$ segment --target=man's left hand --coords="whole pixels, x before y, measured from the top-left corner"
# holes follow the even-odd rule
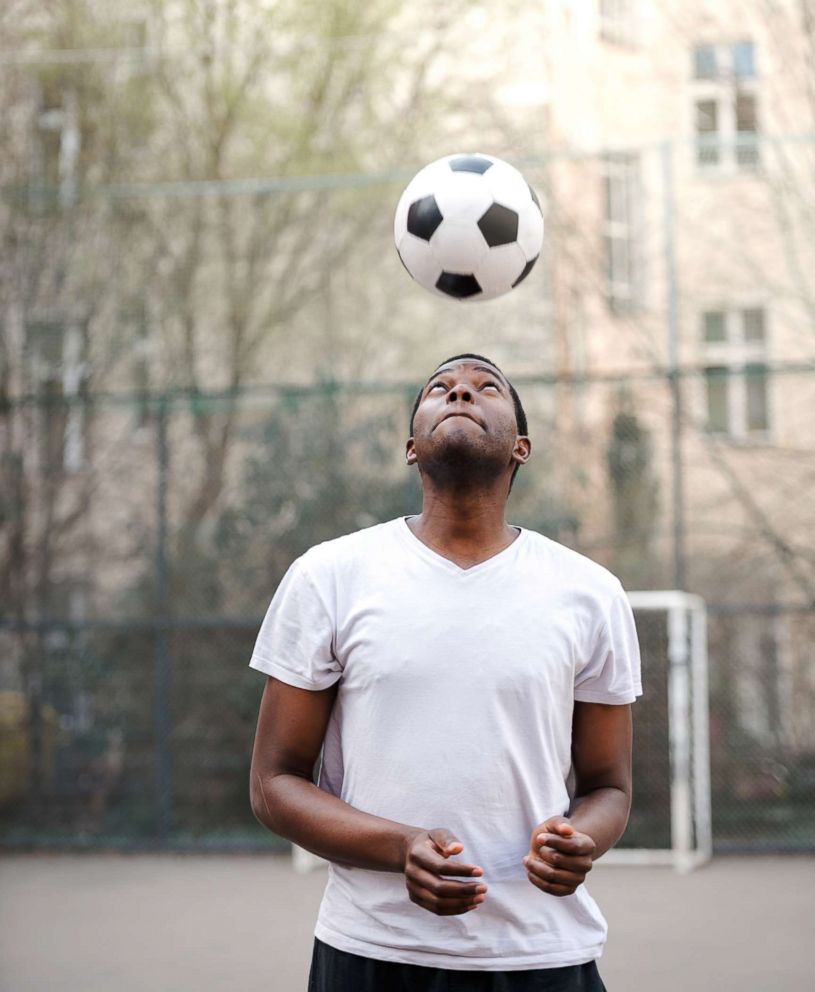
[[[532,834],[529,853],[523,860],[529,881],[543,891],[559,897],[573,894],[579,885],[583,883],[593,864],[592,856],[595,849],[595,841],[586,834],[578,832],[564,816],[554,816],[536,827]]]

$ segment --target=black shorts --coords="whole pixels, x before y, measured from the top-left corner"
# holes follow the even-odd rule
[[[342,951],[325,944],[315,938],[308,992],[606,992],[594,961],[585,964],[555,968],[515,971],[461,971],[375,960]]]

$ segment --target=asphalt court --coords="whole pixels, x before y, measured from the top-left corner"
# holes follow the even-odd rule
[[[289,857],[280,855],[5,855],[0,858],[0,989],[4,992],[238,992],[305,992],[313,925],[324,882],[324,873],[295,874]],[[610,937],[599,968],[610,992],[811,992],[815,987],[815,857],[721,857],[689,875],[678,875],[670,869],[596,865],[588,886],[609,920]]]

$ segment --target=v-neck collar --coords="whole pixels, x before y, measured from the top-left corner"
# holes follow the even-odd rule
[[[431,548],[415,535],[408,524],[408,516],[402,516],[395,521],[398,531],[402,536],[403,541],[409,545],[413,551],[432,564],[439,566],[451,573],[462,576],[468,576],[476,574],[500,562],[506,557],[516,553],[519,545],[526,540],[527,531],[523,528],[516,525],[509,525],[519,532],[515,539],[508,545],[488,558],[469,567],[463,568],[450,559],[440,554]]]

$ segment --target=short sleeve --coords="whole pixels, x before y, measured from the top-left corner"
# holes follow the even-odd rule
[[[290,567],[277,589],[265,616],[249,663],[251,667],[290,685],[311,690],[325,689],[335,683],[341,675],[341,667],[334,654],[334,622],[314,582],[308,573],[302,559],[297,559]]]
[[[594,642],[583,665],[578,667],[574,687],[574,697],[575,701],[614,704],[632,703],[642,693],[639,644],[632,609],[623,589],[617,581],[613,598],[604,610]]]

